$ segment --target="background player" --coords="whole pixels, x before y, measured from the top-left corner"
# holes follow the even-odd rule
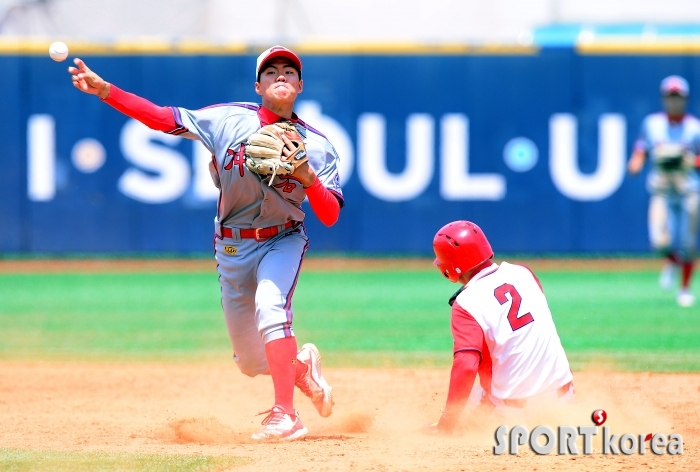
[[[631,157],[628,163],[628,171],[634,175],[639,174],[650,155],[653,167],[648,176],[647,189],[651,193],[648,214],[648,225],[651,245],[667,259],[660,277],[660,285],[666,289],[671,288],[678,267],[682,268],[681,287],[677,297],[677,303],[685,308],[694,304],[695,298],[689,288],[695,258],[700,198],[700,183],[696,171],[700,146],[700,120],[686,113],[689,90],[687,80],[678,76],[669,76],[662,81],[660,88],[664,112],[651,114],[645,117]]]
[[[104,81],[79,59],[69,68],[75,88],[96,96],[121,112],[156,130],[200,141],[212,154],[210,170],[214,183],[220,190],[215,225],[215,251],[221,287],[223,308],[236,362],[243,373],[252,376],[270,373],[274,385],[275,403],[263,421],[264,428],[252,437],[256,440],[293,440],[304,436],[307,432],[293,406],[293,393],[295,384],[311,399],[321,416],[329,416],[332,410],[331,388],[322,376],[320,355],[314,345],[306,343],[298,353],[293,330],[292,298],[308,243],[301,204],[308,197],[311,208],[323,223],[330,226],[337,221],[343,201],[337,171],[337,156],[333,147],[324,136],[297,117],[293,112],[296,97],[303,89],[301,60],[294,52],[277,45],[262,53],[257,59],[255,90],[262,98],[262,105],[251,103],[231,103],[194,110],[175,107],[161,107]],[[274,176],[270,186],[245,166],[245,141],[262,126],[277,122],[282,119],[291,120],[304,139],[309,159],[290,176]]]
[[[455,221],[439,229],[432,244],[436,255],[434,263],[445,277],[454,283],[458,282],[464,285],[449,301],[452,308],[452,330],[454,341],[454,356],[446,405],[439,422],[429,428],[433,432],[451,432],[468,399],[477,373],[486,398],[496,407],[497,412],[509,417],[512,413],[524,411],[529,398],[552,393],[564,401],[573,401],[573,376],[554,324],[544,293],[537,277],[526,267],[503,262],[499,265],[493,262],[493,251],[482,230],[476,224],[466,221]]]

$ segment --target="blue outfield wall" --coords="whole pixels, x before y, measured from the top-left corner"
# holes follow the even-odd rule
[[[684,75],[696,91],[700,56],[582,55],[571,49],[552,48],[525,55],[303,55],[305,88],[297,103],[298,115],[330,137],[342,158],[341,175],[346,201],[339,223],[327,229],[308,211],[307,226],[314,251],[429,254],[434,231],[451,220],[469,219],[483,226],[497,251],[539,253],[648,252],[646,217],[648,197],[642,176],[631,179],[623,170],[643,116],[659,109],[659,80],[670,74]],[[208,175],[206,149],[199,143],[152,132],[71,86],[65,63],[54,63],[45,56],[0,56],[0,114],[5,130],[0,155],[0,252],[5,253],[80,253],[210,252],[216,196]],[[160,104],[196,108],[228,101],[258,101],[253,89],[255,55],[167,56],[86,56],[88,65],[110,82]],[[690,111],[698,111],[698,103],[691,96]]]

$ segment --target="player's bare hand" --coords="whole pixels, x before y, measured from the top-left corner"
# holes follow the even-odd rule
[[[306,188],[310,187],[314,183],[316,179],[316,175],[312,168],[308,164],[308,162],[305,162],[296,169],[292,175],[298,179],[302,184]]]
[[[98,95],[100,98],[105,99],[109,96],[109,92],[110,84],[104,80],[89,68],[87,66],[81,59],[75,57],[74,64],[78,67],[69,67],[68,71],[71,75],[72,82],[75,87],[82,92],[94,95]]]

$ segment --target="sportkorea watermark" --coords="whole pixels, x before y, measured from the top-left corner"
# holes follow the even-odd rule
[[[541,455],[549,454],[555,451],[559,455],[576,455],[580,453],[577,441],[581,438],[583,454],[589,455],[593,453],[593,446],[598,436],[602,454],[624,455],[641,454],[646,454],[647,450],[656,455],[668,454],[673,455],[679,455],[683,453],[683,437],[679,434],[611,434],[609,426],[603,426],[608,414],[603,410],[595,410],[591,417],[595,425],[579,426],[558,426],[556,433],[553,428],[544,425],[535,427],[530,432],[525,426],[519,425],[508,430],[508,426],[504,425],[498,427],[495,433],[496,444],[493,451],[496,456],[507,452],[512,455],[518,454],[519,447],[527,445],[534,452]],[[598,430],[602,426],[602,431]]]

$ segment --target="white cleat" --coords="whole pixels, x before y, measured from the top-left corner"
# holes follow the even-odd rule
[[[679,306],[684,307],[690,307],[694,305],[696,297],[687,289],[681,289],[677,296],[677,302]]]
[[[333,402],[331,393],[332,389],[328,384],[322,375],[321,368],[321,357],[319,352],[314,344],[308,343],[303,345],[296,357],[308,366],[306,374],[299,380],[295,384],[312,402],[321,416],[326,417],[330,416],[332,412]]]
[[[252,434],[252,439],[258,441],[291,441],[303,438],[308,433],[308,429],[304,427],[300,420],[298,413],[295,411],[295,417],[293,417],[280,407],[274,406],[273,408],[259,414],[269,413],[268,415],[262,422],[263,427],[259,432]]]
[[[670,290],[674,284],[678,268],[676,264],[669,262],[664,264],[659,277],[659,284],[662,289],[666,290]]]

